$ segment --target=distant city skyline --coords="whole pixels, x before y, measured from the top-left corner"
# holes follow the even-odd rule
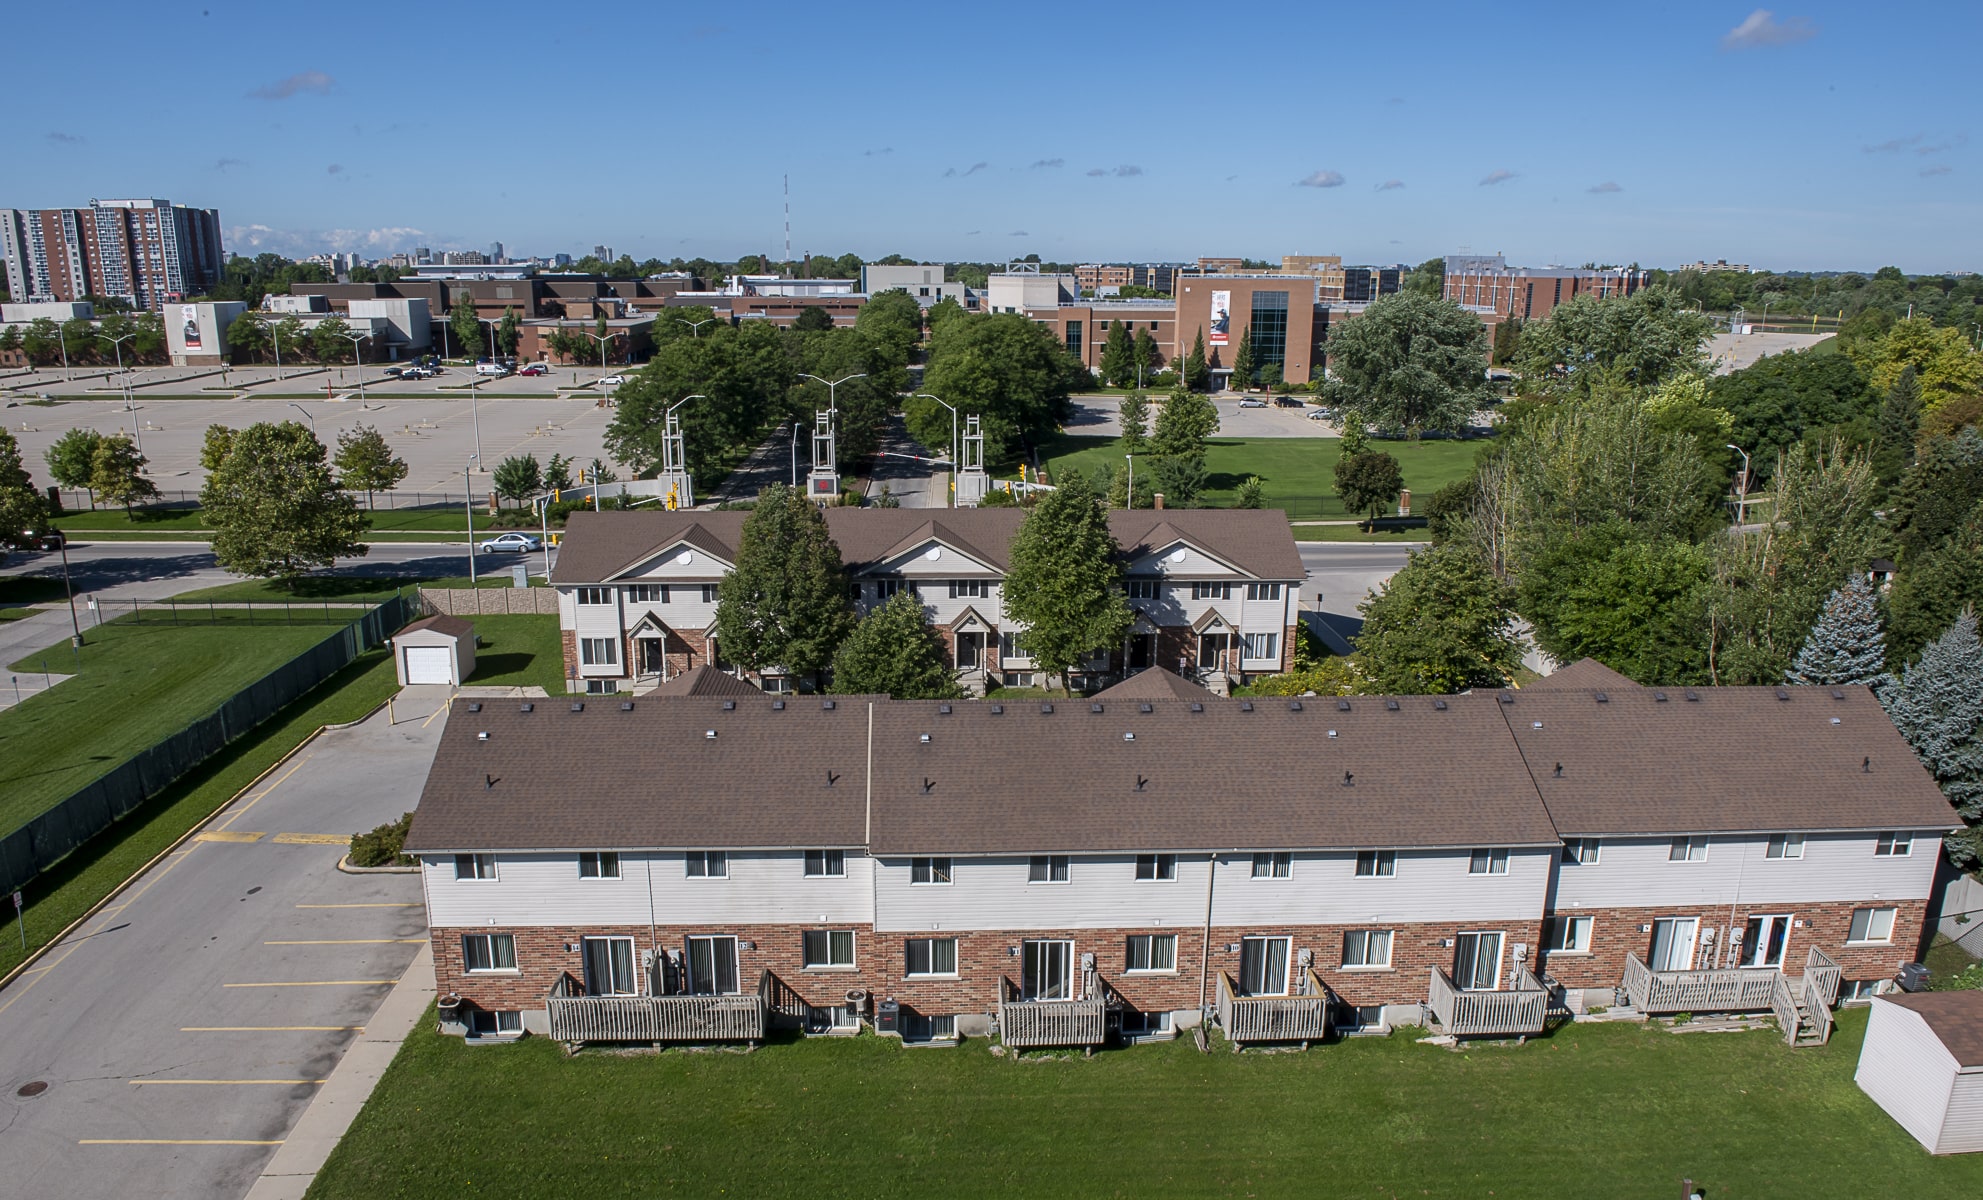
[[[582,252],[598,242],[637,259],[784,253],[783,176],[791,181],[792,253],[998,262],[1032,253],[1049,260],[1187,261],[1202,255],[1342,254],[1347,262],[1408,262],[1469,250],[1527,264],[1740,262],[1772,270],[1983,269],[1983,216],[1967,109],[1925,87],[1962,78],[1983,33],[1983,6],[1942,0],[1893,11],[1819,0],[1776,9],[1694,0],[1649,9],[1553,3],[1493,8],[1438,1],[1394,8],[1259,4],[1243,15],[1164,3],[1126,12],[1019,4],[991,8],[762,6],[743,24],[718,11],[616,10],[573,23],[515,4],[358,5],[336,40],[306,11],[212,1],[167,22],[120,2],[146,29],[145,55],[200,66],[170,87],[144,71],[99,71],[87,87],[30,86],[13,97],[14,150],[0,176],[0,206],[84,206],[92,196],[149,195],[220,211],[229,252],[316,253],[505,248],[515,258]],[[85,35],[46,5],[16,15],[21,43],[51,48]],[[596,110],[557,98],[605,96]]]

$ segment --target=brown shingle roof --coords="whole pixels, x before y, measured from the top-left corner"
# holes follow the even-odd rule
[[[1573,662],[1527,687],[1526,691],[1557,691],[1591,689],[1606,691],[1639,687],[1637,683],[1621,673],[1592,658],[1586,657]]]
[[[736,544],[746,513],[741,511],[711,512],[622,511],[581,512],[570,514],[551,576],[552,584],[591,583],[604,581],[682,541],[733,563]]]
[[[394,636],[417,632],[429,631],[460,638],[470,638],[473,633],[473,623],[467,619],[443,614],[436,614],[412,622],[401,628]]]
[[[1094,695],[1093,699],[1099,701],[1137,701],[1180,700],[1201,702],[1220,699],[1216,694],[1165,669],[1154,667],[1136,673]]]
[[[1604,704],[1591,692],[1521,690],[1498,708],[1515,735],[1558,829],[1566,836],[1819,830],[1929,829],[1956,825],[1955,813],[1868,689],[1823,687],[1656,689],[1634,687],[1607,692]],[[1497,693],[1472,698],[1492,703]]]
[[[1966,1068],[1983,1066],[1983,991],[1951,991],[1894,994],[1877,997],[1875,1003],[1890,1003],[1917,1013],[1956,1060],[1959,1066]]]
[[[722,671],[707,663],[696,665],[664,682],[646,694],[653,696],[705,696],[762,698],[766,694],[753,684]]]

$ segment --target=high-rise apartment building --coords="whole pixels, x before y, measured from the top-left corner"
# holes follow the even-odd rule
[[[4,257],[9,295],[16,301],[74,302],[92,296],[120,298],[139,308],[161,310],[165,304],[208,291],[221,280],[224,262],[217,210],[191,208],[156,199],[92,200],[88,208],[46,209],[0,209],[0,257]]]

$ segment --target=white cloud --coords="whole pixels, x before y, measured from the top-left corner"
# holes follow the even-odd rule
[[[1893,153],[1918,143],[1923,139],[1921,134],[1893,138],[1878,144],[1870,144],[1862,146],[1862,151],[1869,154],[1882,153]]]
[[[1614,181],[1605,181],[1592,186],[1586,189],[1589,194],[1608,194],[1622,192],[1622,187]]]
[[[1065,159],[1056,157],[1056,158],[1043,159],[1037,160],[1031,164],[1031,169],[1056,169],[1064,166]]]
[[[1374,190],[1379,191],[1399,190],[1405,188],[1406,184],[1401,179],[1388,179],[1375,186]]]
[[[295,257],[322,252],[345,252],[360,251],[377,256],[411,248],[418,244],[442,244],[420,229],[408,227],[388,227],[365,229],[287,230],[259,224],[248,224],[227,228],[223,240],[229,251],[273,252]]]
[[[248,95],[253,98],[275,101],[287,99],[304,92],[326,94],[330,92],[335,82],[332,76],[320,71],[311,70],[301,72],[252,90]]]
[[[1108,175],[1108,171],[1103,168],[1094,168],[1089,170],[1085,174],[1089,177],[1100,177]]]
[[[1951,174],[1952,168],[1945,163],[1923,168],[1918,172],[1921,177],[1930,177]]]
[[[1724,35],[1721,43],[1724,50],[1740,50],[1791,44],[1808,40],[1816,35],[1817,29],[1806,17],[1791,17],[1778,22],[1771,10],[1759,8],[1753,11],[1737,26]]]
[[[1320,169],[1297,181],[1296,186],[1315,188],[1334,188],[1342,186],[1346,181],[1344,175],[1334,170]]]
[[[51,131],[46,136],[48,141],[55,144],[82,144],[86,139],[79,135],[58,131]]]
[[[1505,169],[1496,169],[1479,181],[1479,186],[1490,186],[1497,185],[1517,177],[1515,172]]]
[[[1116,167],[1111,173],[1118,177],[1131,177],[1140,176],[1144,173],[1142,167],[1132,164],[1124,164]]]

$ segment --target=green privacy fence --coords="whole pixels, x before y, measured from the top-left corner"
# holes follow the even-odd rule
[[[20,887],[44,870],[355,659],[364,650],[380,643],[417,615],[417,601],[411,594],[395,597],[367,611],[314,646],[228,698],[213,711],[120,764],[0,839],[0,894]]]

